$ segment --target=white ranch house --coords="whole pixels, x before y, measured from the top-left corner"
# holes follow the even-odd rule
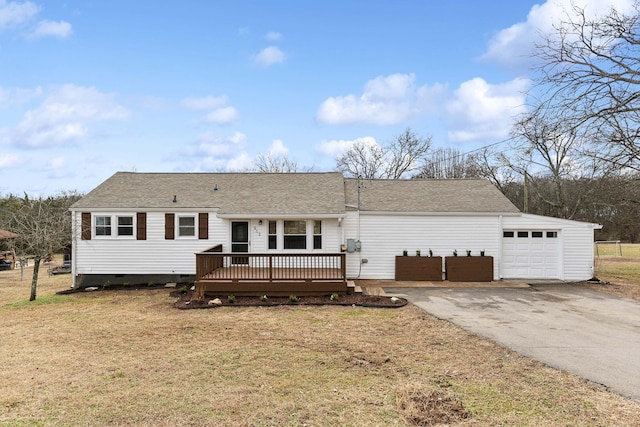
[[[395,279],[395,258],[406,250],[411,257],[420,249],[422,255],[449,256],[456,250],[462,256],[484,253],[493,258],[493,279],[557,279],[567,281],[587,280],[593,277],[593,243],[596,224],[523,214],[487,180],[359,180],[348,178],[337,172],[276,174],[260,173],[143,173],[117,172],[72,206],[73,236],[72,270],[75,287],[102,285],[108,279],[111,283],[161,281],[182,282],[197,279],[196,254],[209,250],[226,255],[225,264],[258,266],[258,262],[281,262],[290,272],[302,263],[313,268],[320,259],[348,279]],[[318,277],[331,282],[334,275]],[[269,282],[278,282],[270,271]]]

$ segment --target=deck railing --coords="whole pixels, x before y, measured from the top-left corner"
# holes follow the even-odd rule
[[[229,281],[235,282],[248,281],[266,281],[270,282],[297,281],[346,281],[345,253],[313,254],[298,254],[233,253],[225,253],[209,251],[196,253],[196,280]]]

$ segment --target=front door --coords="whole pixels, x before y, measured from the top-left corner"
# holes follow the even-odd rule
[[[231,250],[233,253],[240,252],[249,252],[249,223],[246,221],[231,221]],[[232,257],[232,264],[248,264],[248,257]]]

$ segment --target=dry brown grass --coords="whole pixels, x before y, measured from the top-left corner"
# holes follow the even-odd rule
[[[609,258],[596,258],[595,264],[595,268],[596,277],[604,283],[597,284],[582,284],[596,290],[617,296],[634,299],[640,302],[640,245],[634,245],[626,244],[622,252],[630,255],[628,257],[620,258],[611,257]]]
[[[440,420],[450,425],[613,426],[634,425],[640,417],[639,405],[566,373],[545,366],[432,317],[412,306],[396,309],[333,307],[218,308],[209,310],[179,310],[171,308],[172,299],[165,290],[115,291],[56,296],[55,292],[69,287],[70,276],[48,277],[44,268],[37,301],[29,304],[29,275],[21,282],[16,271],[0,273],[0,426],[56,425],[223,426],[380,426],[431,425]]]

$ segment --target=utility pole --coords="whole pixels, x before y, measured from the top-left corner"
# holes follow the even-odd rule
[[[526,170],[524,172],[524,190],[523,194],[524,198],[524,204],[523,209],[524,213],[528,213],[528,174]]]

